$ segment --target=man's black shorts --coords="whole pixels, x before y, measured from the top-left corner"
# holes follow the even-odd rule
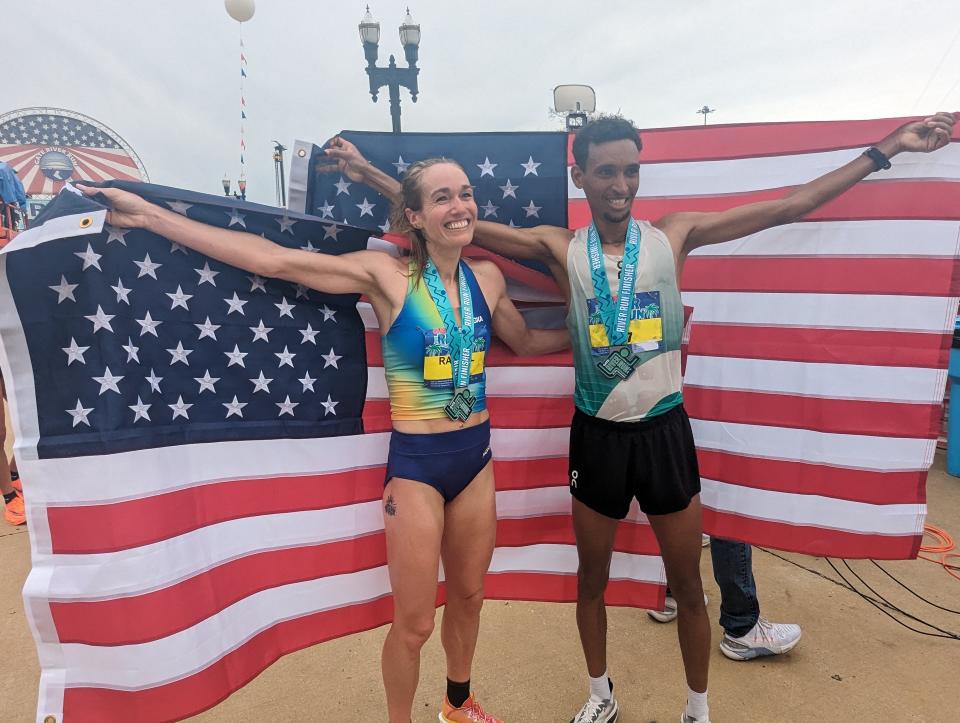
[[[689,419],[681,404],[669,411],[655,417],[634,422],[615,422],[594,417],[576,409],[571,426],[569,464],[569,483],[572,496],[594,511],[611,518],[622,519],[626,516],[632,498],[636,497],[643,512],[649,515],[667,514],[684,510],[700,491],[700,480],[695,448]]]

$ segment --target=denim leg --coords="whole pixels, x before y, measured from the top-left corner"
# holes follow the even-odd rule
[[[752,570],[752,547],[745,543],[712,537],[710,545],[714,577],[721,591],[721,609],[720,624],[731,637],[741,637],[752,629],[759,617],[759,604],[755,582]]]

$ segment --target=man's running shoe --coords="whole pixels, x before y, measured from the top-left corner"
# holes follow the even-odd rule
[[[592,694],[574,718],[569,723],[614,723],[617,719],[619,711],[618,703],[613,695],[613,684],[611,680],[610,684],[611,696],[609,699],[604,699]]]
[[[19,476],[17,472],[11,470],[11,484],[14,490],[17,491],[22,498],[22,483]]]
[[[23,497],[17,494],[10,501],[5,503],[5,507],[4,516],[7,523],[13,526],[25,525],[26,521]]]
[[[477,700],[471,695],[460,708],[454,708],[445,697],[442,704],[441,711],[438,716],[439,720],[443,723],[504,723],[491,715],[486,714]]]
[[[661,623],[667,623],[675,620],[678,614],[678,608],[676,600],[668,594],[665,598],[665,607],[663,611],[647,610],[648,616],[654,620]],[[708,605],[708,597],[704,593],[704,604]]]
[[[794,648],[800,640],[802,632],[800,626],[795,624],[782,624],[772,623],[761,616],[757,623],[746,635],[736,638],[724,633],[720,643],[720,649],[725,656],[733,660],[747,660],[759,657],[783,654]]]
[[[680,723],[710,723],[709,718],[695,718],[690,716],[686,714],[686,711],[681,713]]]

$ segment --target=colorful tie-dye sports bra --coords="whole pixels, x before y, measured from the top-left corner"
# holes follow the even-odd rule
[[[442,318],[424,282],[417,277],[411,264],[407,293],[402,310],[382,340],[382,351],[385,374],[391,405],[391,419],[401,421],[447,418],[443,408],[453,397],[453,385],[448,343]],[[465,274],[472,295],[475,321],[471,373],[469,390],[477,399],[473,412],[485,410],[485,362],[491,339],[491,323],[490,312],[473,271],[464,263]]]

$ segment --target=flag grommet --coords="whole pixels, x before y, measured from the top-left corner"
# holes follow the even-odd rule
[[[79,224],[82,229],[85,229],[91,226],[93,222],[93,218],[89,216],[85,216],[80,220]],[[45,723],[49,723],[49,722],[45,720]]]

